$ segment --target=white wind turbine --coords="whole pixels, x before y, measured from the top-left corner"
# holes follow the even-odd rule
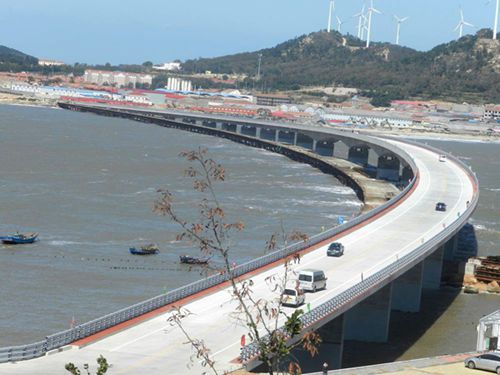
[[[340,17],[337,16],[336,19],[337,17],[338,27],[338,32],[341,33],[342,27],[342,26],[345,22],[346,21],[342,21]]]
[[[401,24],[406,21],[409,17],[407,17],[399,18],[398,16],[394,15],[394,19],[395,19],[397,23],[396,38],[396,45],[399,45],[400,37],[400,32]]]
[[[459,37],[460,39],[463,35],[463,30],[464,26],[468,26],[473,27],[475,26],[470,23],[466,22],[464,19],[463,11],[464,10],[460,9],[460,17],[461,17],[459,22],[455,29],[452,31],[459,31]]]
[[[352,16],[358,18],[357,35],[358,38],[362,39],[362,27],[364,26],[365,20],[364,22],[365,16],[365,5],[363,5],[361,12],[358,13]]]
[[[372,19],[373,13],[376,13],[381,14],[381,12],[375,8],[374,9],[373,0],[371,0],[370,6],[368,9],[368,19],[367,36],[366,45],[367,49],[370,45],[371,37],[371,29]]]
[[[500,0],[496,0],[496,5],[494,18],[493,31],[493,40],[496,40],[497,38],[498,26],[499,13],[500,7]],[[492,0],[488,1],[488,4],[492,2],[490,1]]]
[[[329,7],[329,12],[328,21],[327,32],[330,33],[331,29],[332,20],[332,16],[335,9],[335,0],[330,0]]]

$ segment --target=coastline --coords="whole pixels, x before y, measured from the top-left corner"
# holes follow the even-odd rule
[[[419,141],[434,140],[443,141],[466,142],[489,143],[500,143],[500,134],[496,135],[474,134],[466,134],[452,131],[446,132],[441,132],[418,129],[385,129],[381,128],[373,129],[369,129],[349,128],[332,126],[332,128],[346,131],[351,130],[362,134],[376,136],[392,136],[413,139]],[[0,105],[11,105],[31,107],[58,108],[57,104],[59,100],[51,99],[43,99],[32,97],[26,97],[26,96],[0,92]]]

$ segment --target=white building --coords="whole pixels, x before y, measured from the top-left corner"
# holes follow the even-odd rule
[[[167,82],[166,89],[174,91],[182,91],[186,92],[188,91],[192,91],[192,82],[187,80],[185,80],[175,77],[168,77]]]
[[[65,63],[61,61],[52,60],[46,59],[38,59],[38,65],[43,66],[60,66],[65,65]]]
[[[134,73],[115,71],[87,70],[85,70],[84,77],[84,82],[100,85],[108,85],[120,87],[126,87],[130,85],[135,88],[137,84],[143,84],[152,85],[152,76],[148,74]]]
[[[493,119],[497,120],[500,119],[500,105],[486,105],[484,109],[484,119],[488,120]]]
[[[161,65],[157,65],[153,66],[154,71],[155,70],[164,71],[176,71],[181,70],[181,63],[177,62],[168,62]]]

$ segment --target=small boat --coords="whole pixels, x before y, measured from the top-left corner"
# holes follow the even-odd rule
[[[209,260],[208,258],[199,258],[186,255],[181,255],[180,258],[180,263],[185,264],[207,264]]]
[[[0,239],[3,243],[8,244],[27,244],[32,243],[36,241],[38,236],[38,233],[34,232],[31,232],[27,233],[17,233],[13,235],[5,236],[1,236]]]
[[[130,253],[134,255],[147,255],[158,254],[159,252],[159,247],[155,244],[147,244],[149,245],[142,246],[138,248],[134,247],[129,248]]]

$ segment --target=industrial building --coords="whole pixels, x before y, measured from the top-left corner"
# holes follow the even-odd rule
[[[499,120],[500,118],[500,105],[486,105],[484,111],[484,119],[487,120]]]
[[[152,85],[152,75],[146,74],[136,73],[132,73],[117,71],[88,70],[87,70],[85,70],[84,77],[84,82],[89,83],[100,85],[107,85],[119,87],[131,87],[135,88],[137,84],[145,85]]]
[[[291,97],[274,95],[258,94],[260,95],[256,95],[256,104],[258,105],[271,106],[276,106],[284,104],[288,104],[292,103]]]
[[[167,82],[166,89],[173,91],[180,91],[187,92],[192,91],[192,83],[191,81],[185,80],[175,77],[168,77]]]

